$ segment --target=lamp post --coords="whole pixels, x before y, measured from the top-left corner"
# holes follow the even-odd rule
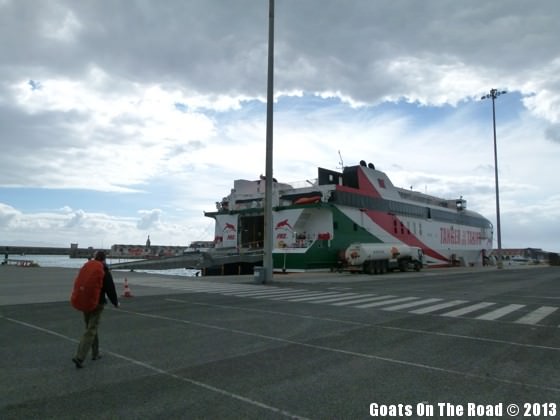
[[[273,192],[273,103],[274,97],[273,84],[274,62],[274,0],[269,0],[269,26],[268,49],[268,66],[267,89],[267,112],[266,135],[266,162],[265,175],[266,173],[265,186],[264,238],[263,257],[264,283],[271,283],[273,274],[273,260],[272,256],[273,246],[273,214],[272,210]]]
[[[499,96],[508,93],[505,91],[499,91],[496,89],[491,89],[489,94],[482,96],[480,100],[488,99],[492,99],[493,123],[494,154],[495,180],[496,208],[497,232],[497,242],[498,246],[497,255],[498,261],[497,266],[499,269],[503,268],[501,238],[500,212],[499,197],[498,167],[497,151],[496,130],[495,103],[496,98]]]

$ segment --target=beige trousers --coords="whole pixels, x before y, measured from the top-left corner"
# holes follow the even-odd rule
[[[99,353],[99,349],[98,328],[101,314],[105,306],[100,304],[92,312],[84,312],[83,314],[85,325],[85,330],[80,340],[75,357],[81,361],[84,361],[90,349],[92,350],[92,357],[96,357]]]

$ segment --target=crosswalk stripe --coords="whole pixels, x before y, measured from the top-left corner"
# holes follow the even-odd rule
[[[397,297],[393,295],[378,296],[374,294],[370,294],[372,295],[362,295],[362,297],[358,299],[349,301],[332,303],[331,305],[336,306],[344,306],[373,301],[383,300],[385,299]]]
[[[200,292],[225,292],[223,293],[232,292],[239,292],[247,289],[240,289],[239,287],[235,287],[227,286],[219,287],[211,285],[186,285],[177,283],[172,286],[186,290],[192,290]]]
[[[420,299],[417,297],[406,297],[404,298],[391,299],[389,300],[381,301],[355,306],[358,308],[368,308],[382,306],[389,304],[408,301],[416,299]]]
[[[264,293],[272,291],[277,291],[296,290],[300,290],[302,289],[287,288],[283,287],[267,286],[255,286],[241,290],[238,291],[241,293],[259,293],[264,292]]]
[[[435,298],[431,298],[429,299],[425,299],[418,301],[411,302],[398,305],[384,308],[381,309],[385,310],[390,311],[395,311],[425,304],[437,302],[442,300],[443,299]]]
[[[519,309],[526,305],[515,304],[511,304],[482,315],[476,317],[476,319],[485,320],[495,320],[506,315]]]
[[[535,324],[554,312],[559,308],[547,306],[541,306],[541,307],[527,314],[516,321],[516,323],[529,324]]]
[[[308,295],[304,297],[297,298],[291,299],[293,298],[287,299],[290,302],[299,302],[308,301],[325,298],[330,296],[331,298],[335,295],[340,295],[340,293],[338,292],[330,292],[326,293],[309,295]]]
[[[309,303],[319,304],[326,303],[330,303],[345,300],[353,299],[359,296],[361,296],[355,293],[345,293],[337,296],[319,300],[315,300]]]
[[[197,291],[202,291],[210,293],[218,293],[226,295],[227,294],[243,293],[244,291],[239,289],[225,288],[198,288]]]
[[[182,290],[194,293],[213,293],[214,291],[213,289],[209,289],[198,287],[192,287],[180,285],[175,285],[171,284],[173,285],[166,285],[166,289]]]
[[[455,317],[461,316],[475,311],[481,309],[494,305],[495,305],[495,303],[489,302],[481,302],[476,304],[475,304],[462,308],[442,314],[442,316]]]
[[[243,297],[258,297],[275,296],[289,294],[303,293],[306,291],[300,290],[288,290],[283,289],[279,290],[271,290],[259,292],[245,293],[232,293],[236,296]]]
[[[246,290],[227,290],[222,293],[228,295],[234,295],[232,294],[239,295],[251,295],[256,294],[254,295],[268,293],[280,290],[286,290],[284,289],[272,288],[268,288],[265,290],[261,289],[253,290],[250,289]]]
[[[450,307],[456,306],[465,303],[469,301],[461,300],[453,300],[455,301],[446,302],[434,305],[428,307],[422,308],[416,310],[410,311],[410,313],[419,314],[425,314]]]
[[[323,292],[318,292],[304,291],[300,291],[296,293],[278,295],[272,296],[267,296],[266,299],[275,300],[287,300],[287,299],[304,297],[321,295],[321,296],[325,293]]]

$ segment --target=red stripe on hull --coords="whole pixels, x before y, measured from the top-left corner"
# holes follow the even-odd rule
[[[361,169],[357,172],[358,176],[358,181],[359,189],[354,188],[340,185],[337,185],[336,188],[338,190],[366,196],[376,198],[383,198],[379,192],[371,183],[367,177]]]
[[[378,211],[370,210],[366,210],[365,213],[373,222],[399,241],[411,246],[420,247],[423,251],[425,255],[444,261],[448,261],[449,259],[431,248],[417,238],[397,216]],[[395,221],[396,223],[396,234],[395,231]]]

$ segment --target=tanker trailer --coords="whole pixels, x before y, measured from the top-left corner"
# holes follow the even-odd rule
[[[418,272],[423,266],[423,253],[421,248],[403,244],[373,243],[353,243],[345,250],[345,258],[346,268],[352,272],[362,272],[368,274],[381,274],[398,269],[403,272],[409,269],[413,269]]]

